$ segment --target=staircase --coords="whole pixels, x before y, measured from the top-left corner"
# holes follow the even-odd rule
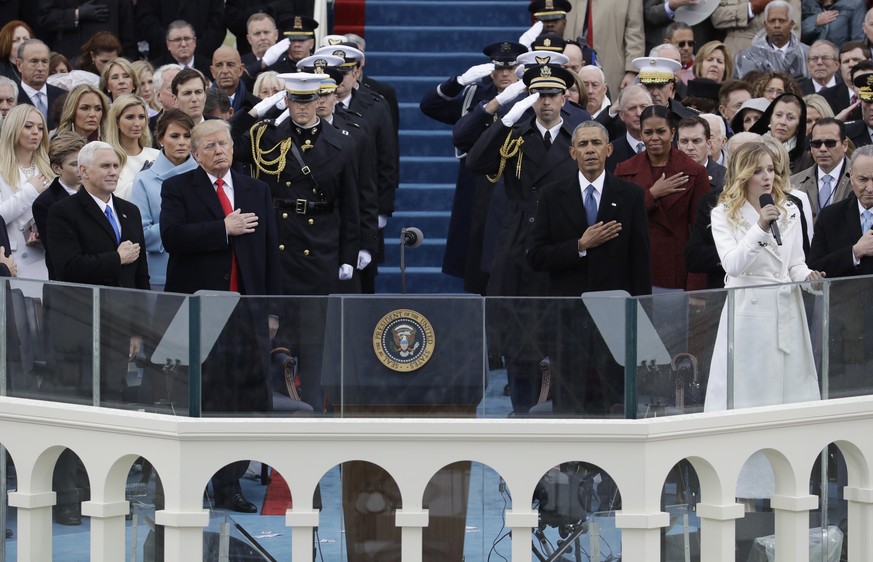
[[[399,240],[401,228],[411,226],[420,228],[426,237],[420,247],[406,250],[406,288],[409,293],[463,293],[463,280],[443,274],[441,270],[458,167],[451,140],[451,127],[432,120],[421,113],[418,106],[423,95],[449,77],[461,73],[472,65],[488,62],[480,50],[486,45],[500,41],[515,41],[529,26],[528,0],[451,0],[447,1],[367,0],[363,4],[365,15],[364,36],[367,42],[366,74],[391,85],[396,89],[400,106],[400,185],[396,195],[395,212],[385,229],[386,255],[377,278],[377,293],[400,293]],[[337,27],[337,33],[347,32]]]

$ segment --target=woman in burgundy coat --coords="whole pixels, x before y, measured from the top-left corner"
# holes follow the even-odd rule
[[[696,217],[700,199],[711,189],[706,169],[693,161],[690,157],[673,146],[672,142],[676,132],[673,123],[674,116],[668,107],[654,105],[646,108],[640,116],[641,136],[646,149],[618,165],[614,174],[621,179],[633,182],[644,188],[648,214],[652,261],[652,281],[655,293],[659,289],[692,290],[705,288],[706,280],[702,274],[688,274],[684,260],[684,249],[688,241],[690,228]]]

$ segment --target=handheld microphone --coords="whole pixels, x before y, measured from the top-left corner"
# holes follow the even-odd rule
[[[782,244],[781,234],[776,220],[770,222],[770,230],[776,241],[777,245],[781,246]],[[767,205],[775,205],[774,201],[772,197],[769,193],[763,193],[759,198],[759,204],[761,208],[765,207]]]
[[[401,244],[406,247],[413,248],[420,246],[424,240],[424,236],[421,230],[415,227],[404,227],[401,232]]]

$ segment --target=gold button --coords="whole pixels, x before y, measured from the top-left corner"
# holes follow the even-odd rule
[[[317,191],[314,187],[312,190],[313,195],[314,194],[318,193],[317,192]]]
[[[309,218],[308,223],[309,225],[313,225],[314,223],[314,219]]]
[[[285,247],[283,244],[280,244],[279,246],[279,250],[282,251],[284,251]]]
[[[283,213],[282,216],[283,219],[287,219],[288,215],[287,213]]]
[[[291,182],[289,181],[287,181],[285,185],[290,188],[291,186]]]
[[[305,256],[308,256],[310,252],[308,251],[310,250],[304,250],[304,252],[303,252]]]

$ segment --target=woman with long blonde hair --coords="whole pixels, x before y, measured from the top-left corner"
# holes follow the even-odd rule
[[[9,111],[0,130],[0,146],[7,148],[0,151],[0,215],[6,220],[12,255],[18,269],[18,278],[48,279],[45,263],[45,255],[33,220],[32,205],[37,196],[47,188],[54,177],[48,157],[48,130],[42,114],[32,106],[27,104],[17,106]]]
[[[87,84],[81,84],[72,89],[65,100],[58,126],[55,134],[65,131],[71,131],[77,133],[88,141],[101,140],[106,119],[109,109],[109,100],[97,87]]]
[[[113,102],[118,97],[124,94],[131,94],[136,92],[139,86],[137,75],[130,62],[126,59],[120,57],[105,65],[100,75],[99,85],[99,89],[107,95]]]
[[[107,118],[104,141],[113,146],[120,155],[121,163],[121,169],[116,189],[115,195],[123,199],[130,200],[131,190],[135,176],[149,163],[154,162],[160,152],[152,147],[152,138],[148,126],[148,114],[145,102],[134,94],[124,94],[117,98],[111,107]]]

